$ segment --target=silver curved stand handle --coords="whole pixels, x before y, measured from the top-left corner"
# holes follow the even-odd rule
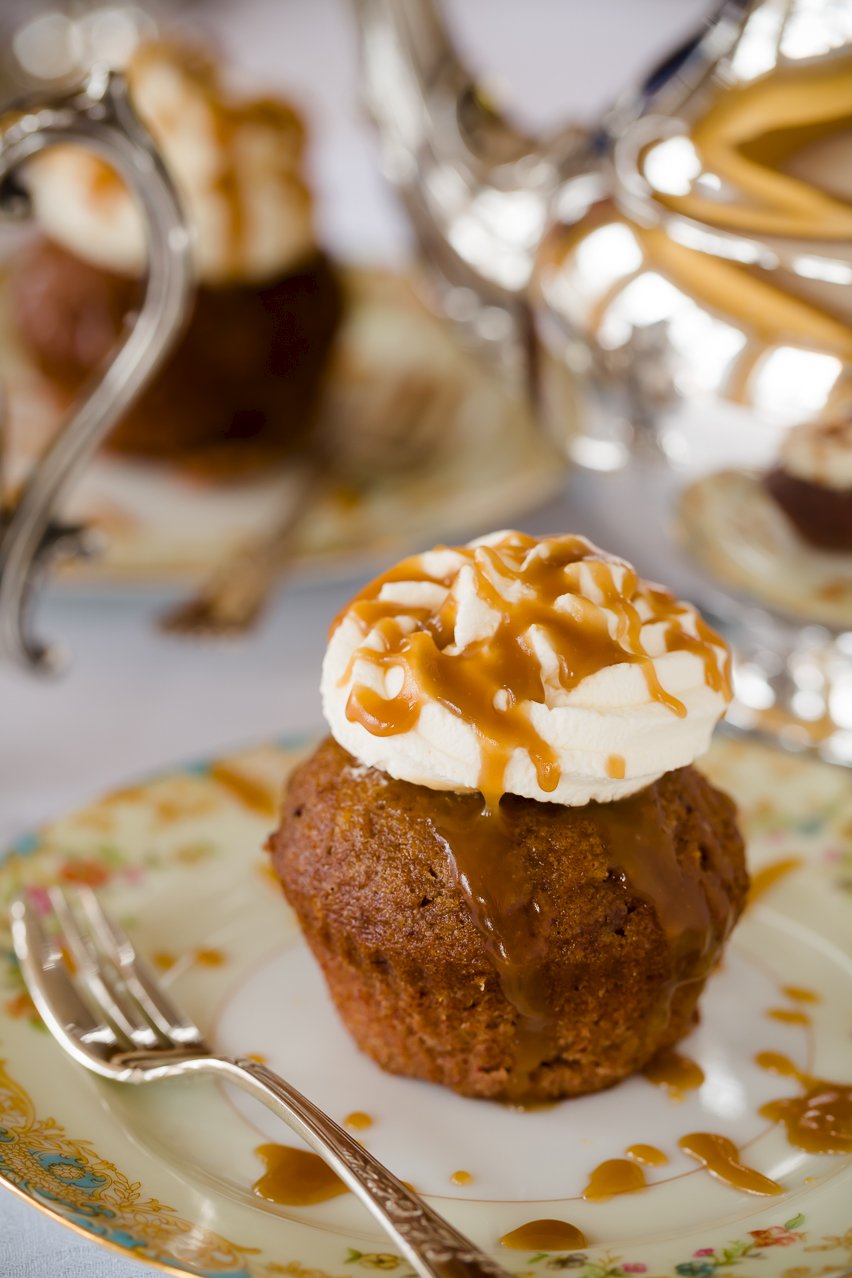
[[[58,651],[37,639],[31,630],[31,607],[37,578],[58,547],[65,553],[86,553],[91,544],[84,531],[55,521],[59,501],[111,427],[149,381],[176,339],[186,313],[192,279],[189,234],[174,188],[151,139],[130,106],[124,77],[118,72],[95,70],[83,89],[63,97],[33,101],[6,111],[0,122],[0,211],[18,217],[29,211],[26,195],[13,180],[17,168],[41,150],[57,144],[76,143],[95,150],[118,172],[138,199],[148,232],[148,274],[144,300],[131,332],[102,375],[70,413],[64,425],[32,471],[13,509],[0,512],[0,656],[39,670],[54,670],[59,663]]]

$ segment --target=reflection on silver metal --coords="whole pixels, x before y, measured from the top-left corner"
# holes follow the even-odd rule
[[[507,1272],[438,1214],[326,1114],[268,1067],[246,1058],[234,1059],[217,1055],[194,1024],[173,1003],[125,933],[105,913],[90,888],[68,894],[55,887],[48,894],[50,908],[45,916],[24,894],[11,907],[13,945],[30,995],[45,1025],[72,1059],[104,1078],[135,1084],[194,1074],[208,1074],[238,1086],[267,1106],[321,1156],[366,1206],[420,1278],[508,1278]]]
[[[680,491],[725,471],[760,485],[791,425],[852,414],[852,8],[835,0],[726,0],[703,32],[666,62],[640,89],[623,95],[587,139],[576,129],[539,141],[508,132],[502,117],[479,106],[477,131],[463,127],[477,94],[443,27],[436,0],[355,0],[361,26],[365,92],[379,132],[389,174],[403,194],[427,261],[436,266],[446,293],[464,287],[471,329],[470,292],[485,306],[533,316],[528,373],[545,424],[578,465],[602,471],[657,467],[666,504],[652,512],[674,533],[642,570],[665,580],[681,567],[694,530],[679,528]],[[774,607],[773,639],[785,663],[797,649],[797,631],[814,619],[806,605],[784,609],[761,589],[761,575],[730,561],[728,576],[717,574],[711,555],[694,555],[689,571],[691,596],[712,609],[725,592],[747,666],[752,641],[745,602],[752,598],[761,616]],[[842,732],[847,694],[828,689],[819,729],[814,729],[813,699],[772,694],[778,732],[807,723],[810,740],[830,741]],[[631,502],[605,508],[595,533],[628,554],[635,538],[636,506]],[[839,689],[846,687],[834,635],[852,629],[852,607],[841,617],[834,598],[835,615],[823,665]],[[852,583],[852,558],[838,555],[835,575]],[[803,542],[797,570],[807,573],[807,547]],[[741,556],[755,559],[742,531]]]
[[[43,670],[56,669],[58,653],[37,639],[31,631],[31,608],[35,583],[54,553],[91,553],[93,538],[83,530],[62,526],[56,512],[67,489],[114,422],[142,390],[169,351],[178,334],[187,309],[192,279],[189,235],[175,191],[151,139],[129,105],[124,77],[118,73],[95,69],[84,89],[64,96],[31,100],[8,108],[0,119],[0,211],[19,217],[26,209],[26,196],[15,180],[19,167],[45,147],[71,142],[94,149],[117,171],[138,198],[148,228],[149,256],[145,298],[132,330],[96,384],[72,410],[64,426],[34,468],[15,504],[0,510],[0,656]]]

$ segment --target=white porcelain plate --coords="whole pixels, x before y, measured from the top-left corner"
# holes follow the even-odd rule
[[[702,1025],[678,1048],[702,1068],[705,1082],[677,1100],[641,1076],[599,1095],[526,1112],[455,1096],[437,1087],[385,1075],[356,1050],[338,1021],[261,847],[275,820],[280,781],[302,752],[282,746],[264,747],[158,778],[109,796],[19,842],[0,867],[2,904],[24,885],[91,883],[170,982],[177,998],[223,1051],[259,1054],[341,1122],[357,1110],[373,1120],[358,1138],[509,1269],[524,1276],[575,1268],[578,1278],[626,1278],[631,1275],[707,1278],[736,1269],[742,1278],[814,1278],[848,1272],[852,1258],[852,1156],[806,1154],[757,1112],[764,1101],[797,1094],[798,1083],[757,1066],[758,1052],[781,1052],[806,1074],[842,1082],[852,1081],[852,789],[847,772],[743,742],[719,740],[707,760],[707,771],[740,802],[757,892],[704,996]],[[261,1200],[251,1188],[265,1169],[254,1150],[263,1142],[298,1143],[285,1127],[248,1100],[197,1079],[134,1089],[97,1080],[68,1060],[36,1020],[4,934],[0,1006],[0,1179],[22,1196],[67,1224],[162,1269],[233,1278],[344,1278],[370,1268],[409,1278],[408,1268],[350,1194],[314,1206],[284,1207]],[[757,1198],[714,1179],[679,1149],[680,1136],[706,1130],[732,1138],[746,1163],[781,1183],[782,1195]],[[591,1169],[638,1143],[656,1146],[668,1158],[666,1165],[646,1168],[647,1188],[598,1202],[582,1198]],[[588,1243],[557,1252],[502,1247],[499,1239],[527,1222],[545,1219],[571,1222]]]

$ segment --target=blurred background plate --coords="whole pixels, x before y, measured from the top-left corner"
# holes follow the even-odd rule
[[[321,427],[349,453],[346,479],[333,478],[301,527],[293,570],[302,575],[342,576],[362,572],[369,561],[396,557],[422,543],[464,538],[490,526],[505,526],[558,493],[564,482],[564,464],[536,427],[527,408],[488,367],[459,347],[448,329],[425,309],[405,275],[374,269],[344,270],[348,312],[324,388]],[[241,546],[268,531],[295,497],[294,477],[285,463],[244,478],[216,479],[175,463],[146,462],[102,453],[87,469],[72,496],[68,516],[90,522],[107,536],[102,557],[68,566],[62,579],[69,585],[131,588],[173,585],[210,571]],[[19,480],[54,431],[63,410],[53,391],[26,359],[11,331],[6,305],[0,333],[0,378],[6,386],[10,411],[9,466],[13,481]],[[377,474],[376,459],[390,459],[382,474]]]

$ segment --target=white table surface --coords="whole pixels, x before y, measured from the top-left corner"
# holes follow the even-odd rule
[[[327,624],[357,584],[295,585],[283,590],[259,631],[232,647],[189,644],[160,636],[151,625],[152,597],[77,597],[60,589],[49,591],[40,614],[45,633],[59,636],[74,654],[70,670],[57,681],[44,682],[0,666],[0,847],[19,833],[134,777],[180,761],[278,735],[322,730],[317,684]],[[351,15],[343,0],[221,0],[200,9],[203,22],[251,81],[283,86],[308,110],[314,138],[312,163],[323,237],[334,252],[350,260],[403,262],[409,245],[406,227],[377,171],[370,132],[359,114]],[[462,44],[475,61],[505,85],[520,114],[535,125],[599,112],[619,88],[635,79],[709,10],[708,0],[452,0],[446,2]],[[6,1193],[0,1196],[0,1275],[5,1278],[120,1278],[156,1272],[96,1247]],[[524,522],[531,531],[569,527],[571,520],[564,499]],[[197,11],[184,8],[184,23]]]

